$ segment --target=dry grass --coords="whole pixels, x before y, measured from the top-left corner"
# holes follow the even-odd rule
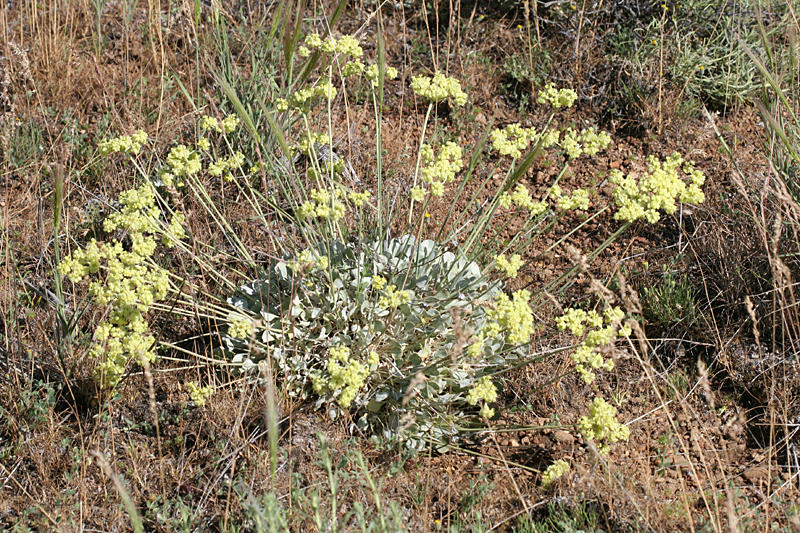
[[[310,500],[317,493],[323,514],[339,517],[341,527],[356,527],[344,517],[358,502],[373,514],[413,530],[512,530],[524,515],[543,521],[552,502],[564,504],[577,519],[588,502],[603,531],[774,531],[800,531],[798,440],[800,384],[796,298],[798,205],[782,176],[756,147],[762,138],[752,109],[679,121],[674,103],[683,88],[667,86],[637,102],[645,135],[627,138],[621,123],[617,144],[597,166],[635,168],[634,155],[685,149],[710,176],[708,205],[632,236],[585,272],[572,297],[614,278],[614,297],[639,314],[633,289],[654,281],[641,264],[668,265],[680,246],[680,267],[690,275],[700,319],[685,327],[644,323],[613,373],[600,379],[596,388],[615,401],[632,431],[631,439],[604,458],[563,429],[576,421],[592,389],[570,375],[551,383],[569,365],[567,356],[551,358],[517,371],[503,400],[504,421],[523,430],[494,434],[473,449],[409,459],[374,448],[347,427],[277,392],[279,451],[273,472],[269,447],[271,390],[211,371],[201,361],[167,357],[149,372],[130,374],[113,399],[95,388],[87,348],[96,314],[84,314],[69,342],[57,337],[54,242],[63,255],[94,232],[116,193],[132,185],[125,170],[96,159],[93,144],[108,133],[144,128],[160,142],[183,137],[193,128],[196,101],[218,102],[211,16],[195,21],[192,3],[108,2],[98,18],[92,1],[36,2],[24,0],[0,12],[0,255],[0,321],[0,526],[12,530],[130,529],[134,513],[124,506],[127,492],[148,530],[251,530],[255,508],[269,510],[264,494],[274,494],[298,531],[316,528]],[[466,80],[477,106],[451,134],[472,138],[489,124],[521,120],[516,97],[500,98],[503,55],[547,48],[553,58],[552,78],[579,88],[583,100],[572,120],[603,118],[594,105],[612,101],[617,84],[601,47],[619,4],[600,1],[591,17],[520,1],[519,9],[488,11],[455,2],[462,9],[398,10],[385,15],[388,55],[406,81],[424,65],[437,65]],[[419,132],[408,126],[409,101],[399,90],[385,120],[386,160],[396,163],[389,187],[404,191],[414,162],[404,154]],[[337,122],[358,175],[371,175],[373,116],[353,104]],[[210,352],[200,334],[215,331],[215,323],[178,322],[166,313],[152,317],[160,338],[197,354]],[[248,24],[269,19],[275,7],[223,2],[225,15],[235,28],[232,60],[247,67]],[[539,488],[540,471],[559,457],[571,458],[575,472],[549,492]],[[571,260],[565,252],[542,256],[528,280],[552,280]],[[217,386],[217,392],[203,409],[191,406],[182,383],[193,380]],[[66,179],[61,226],[53,238],[54,176],[62,169]],[[190,232],[207,239],[214,236],[198,205],[184,205]],[[241,237],[257,254],[272,254],[256,227],[241,224]],[[341,21],[346,28],[366,21],[373,4],[363,1]],[[213,282],[175,262],[176,269],[204,290],[214,291]],[[589,165],[567,177],[578,185],[590,184],[598,169]],[[241,206],[221,195],[215,197],[234,217]],[[544,184],[554,171],[543,167],[529,177]],[[537,339],[541,349],[558,347],[564,338]],[[720,153],[718,137],[726,141],[730,154]],[[657,74],[659,66],[651,61],[644,73]],[[587,230],[578,244],[598,238]],[[607,116],[607,128],[625,120]]]

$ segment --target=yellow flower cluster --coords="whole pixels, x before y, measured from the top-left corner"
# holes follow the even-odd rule
[[[364,206],[362,205],[367,202],[371,195],[371,193],[366,190],[362,192],[350,192],[348,195],[349,200],[358,207]]]
[[[494,384],[491,380],[489,376],[483,376],[469,391],[466,398],[467,403],[474,406],[482,401],[482,407],[479,414],[486,419],[493,417],[495,413],[487,404],[496,402],[497,398],[497,390]]]
[[[171,149],[167,157],[167,163],[169,166],[172,177],[190,176],[195,174],[200,171],[202,167],[199,155],[196,151],[190,149],[184,145],[178,145]]]
[[[527,149],[531,142],[538,138],[538,134],[535,128],[526,128],[517,123],[508,125],[504,128],[491,131],[490,136],[493,148],[501,155],[509,155],[513,158],[520,158],[523,151]]]
[[[314,157],[318,145],[331,145],[331,139],[327,134],[314,132],[309,131],[303,134],[300,138],[297,144],[292,145],[290,149],[294,155],[299,154],[303,154],[310,158]]]
[[[229,134],[235,131],[240,122],[240,120],[237,115],[232,114],[224,117],[221,121],[214,117],[208,116],[202,116],[199,123],[201,131],[213,131],[219,133]]]
[[[154,361],[154,337],[146,334],[148,327],[144,316],[154,303],[165,298],[170,286],[167,271],[149,262],[156,248],[155,233],[162,231],[158,218],[161,213],[155,203],[155,194],[150,184],[144,184],[138,189],[125,191],[119,195],[120,209],[106,218],[103,225],[106,233],[124,229],[130,239],[130,250],[126,250],[121,242],[99,243],[94,240],[64,259],[58,267],[61,274],[77,282],[90,275],[99,275],[89,286],[89,293],[98,305],[111,307],[107,320],[98,325],[94,335],[94,342],[89,354],[99,360],[97,375],[103,387],[111,387],[117,384],[130,360],[145,364]],[[170,239],[177,240],[183,238],[182,218],[176,215],[167,227]]]
[[[351,350],[345,346],[340,345],[330,348],[326,368],[329,378],[318,375],[312,377],[312,383],[314,390],[317,394],[338,393],[337,402],[344,409],[349,408],[359,391],[363,386],[370,372],[369,368],[361,362],[351,358]],[[368,358],[368,364],[377,366],[377,352],[371,352]]]
[[[497,337],[502,333],[506,333],[506,341],[511,344],[521,344],[529,342],[531,336],[535,331],[532,311],[529,305],[530,292],[526,290],[520,290],[513,293],[511,299],[504,293],[500,293],[495,297],[493,308],[489,310],[487,314],[490,319],[483,332],[485,337]]]
[[[570,159],[574,159],[584,154],[590,156],[596,155],[600,151],[608,147],[611,143],[611,137],[607,132],[599,131],[594,127],[582,130],[580,132],[572,128],[565,130],[561,139],[560,145]]]
[[[593,370],[603,369],[609,371],[614,368],[614,362],[612,358],[604,358],[602,352],[603,348],[611,344],[617,337],[629,336],[631,332],[629,327],[620,325],[625,315],[620,307],[610,307],[601,315],[593,309],[587,312],[581,309],[567,309],[564,315],[555,320],[557,327],[561,330],[568,330],[577,337],[585,336],[571,357],[576,364],[576,370],[584,381],[588,384],[592,383],[596,376]]]
[[[412,201],[417,202],[422,202],[424,199],[427,192],[425,188],[416,186],[411,189],[410,193],[410,197]]]
[[[378,291],[382,291],[387,285],[387,280],[383,277],[379,275],[375,275],[372,279],[371,284],[372,288]]]
[[[232,171],[240,169],[245,161],[245,155],[241,152],[237,151],[232,154],[226,159],[220,159],[209,164],[208,169],[208,174],[215,177],[224,176],[224,181],[233,181],[234,177]]]
[[[213,387],[209,385],[201,387],[194,382],[186,382],[185,387],[188,392],[191,399],[199,408],[205,405],[207,400],[213,393]]]
[[[539,216],[547,210],[547,203],[540,201],[534,201],[530,195],[529,190],[522,184],[518,184],[513,193],[505,192],[499,197],[499,206],[505,208],[509,208],[513,206],[529,210],[532,217]]]
[[[556,89],[553,83],[548,83],[544,89],[540,91],[536,103],[543,104],[549,103],[553,108],[558,109],[564,107],[571,107],[577,99],[577,93],[571,89]]]
[[[618,170],[613,170],[608,180],[616,186],[613,195],[619,210],[615,213],[615,219],[632,222],[643,218],[653,224],[660,219],[659,209],[670,215],[677,210],[676,200],[681,202],[698,204],[703,202],[705,197],[701,187],[705,181],[705,176],[702,171],[695,169],[691,161],[684,162],[682,156],[676,152],[663,161],[653,156],[648,157],[648,172],[637,180],[632,174],[626,176]],[[688,185],[680,178],[679,173],[682,163],[684,172],[691,180]]]
[[[366,68],[363,62],[359,60],[353,60],[348,62],[342,66],[341,71],[342,76],[346,78],[361,74]]]
[[[338,190],[333,193],[326,191],[320,191],[312,188],[309,195],[311,200],[307,201],[300,205],[297,211],[299,220],[303,221],[315,218],[329,219],[336,222],[342,219],[346,212],[345,204],[340,200],[344,195],[344,191]]]
[[[253,323],[251,319],[238,316],[230,318],[230,323],[228,329],[228,334],[232,337],[238,339],[245,340],[249,338],[253,331]]]
[[[560,459],[548,466],[542,476],[541,485],[543,489],[547,489],[558,479],[568,473],[571,469],[570,465],[566,460]]]
[[[138,130],[133,135],[126,135],[114,138],[104,140],[98,144],[98,149],[102,155],[121,152],[133,154],[139,154],[143,145],[146,143],[148,138],[147,133],[142,130]]]
[[[516,278],[519,270],[523,265],[522,257],[518,254],[513,254],[510,259],[506,258],[504,254],[501,254],[494,257],[496,263],[496,267],[504,272],[505,275],[510,278]]]
[[[439,197],[444,194],[444,184],[454,180],[457,173],[463,169],[463,153],[461,147],[453,142],[447,142],[441,148],[437,156],[430,145],[422,145],[420,151],[422,162],[425,166],[421,169],[420,174],[424,182],[429,184],[431,195]],[[424,189],[415,186],[410,195],[415,201],[424,196]]]
[[[368,80],[374,85],[378,82],[378,78],[380,74],[379,69],[379,65],[375,64],[372,64],[365,68],[365,75]],[[398,72],[396,68],[392,67],[386,67],[385,74],[385,79],[393,80],[398,77]]]
[[[629,428],[618,421],[616,417],[617,410],[600,397],[596,397],[590,405],[589,410],[589,416],[584,416],[579,420],[578,425],[581,432],[587,440],[598,442],[598,450],[602,453],[607,453],[609,444],[628,439],[630,434]]]
[[[480,333],[473,338],[473,342],[469,345],[467,349],[467,353],[468,357],[474,359],[480,356],[483,352],[485,341],[484,333]]]
[[[587,190],[583,189],[576,189],[569,195],[563,194],[557,197],[556,202],[557,207],[563,210],[569,210],[573,209],[586,210],[589,208],[589,195]]]
[[[416,94],[433,102],[440,102],[450,97],[456,106],[463,106],[467,100],[467,95],[462,89],[459,81],[453,77],[448,77],[441,73],[435,73],[433,77],[419,76],[412,77],[411,88]]]
[[[327,255],[321,255],[315,251],[307,249],[302,251],[291,261],[287,265],[293,272],[297,273],[308,268],[320,270],[324,270],[328,268],[329,264],[329,259]]]
[[[386,286],[383,296],[379,299],[378,306],[385,309],[392,309],[404,304],[410,303],[414,293],[410,290],[397,290],[397,287],[393,284],[390,285]],[[373,280],[373,286],[376,286],[376,276]]]
[[[317,33],[312,33],[307,35],[304,41],[304,46],[298,47],[298,56],[307,57],[310,55],[312,50],[317,50],[323,53],[337,53],[357,59],[363,56],[363,50],[360,45],[358,40],[352,35],[344,35],[338,39],[331,37],[324,39]]]
[[[318,98],[333,99],[338,91],[329,78],[321,81],[314,86],[300,89],[294,92],[289,99],[279,98],[275,100],[275,107],[277,111],[284,112],[290,109],[296,109],[305,112],[309,110],[311,104]]]

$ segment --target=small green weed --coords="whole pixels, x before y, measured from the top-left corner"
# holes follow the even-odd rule
[[[572,507],[566,505],[562,503],[550,503],[542,517],[526,516],[519,519],[514,530],[518,533],[602,533],[606,530],[601,527],[605,522],[600,510],[600,504],[594,501],[583,501]],[[622,529],[622,531],[630,531],[627,529]],[[612,531],[620,531],[617,528]]]
[[[643,288],[643,294],[644,311],[646,317],[664,327],[669,327],[681,324],[687,327],[693,323],[697,315],[695,296],[695,291],[686,275],[678,275],[671,271],[665,270],[660,281],[653,286]]]

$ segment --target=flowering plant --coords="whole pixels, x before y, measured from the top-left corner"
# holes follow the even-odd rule
[[[451,252],[429,240],[421,241],[410,235],[387,241],[369,241],[359,244],[325,243],[270,265],[265,275],[242,286],[230,300],[237,317],[247,316],[254,326],[245,333],[234,320],[223,338],[226,351],[244,371],[255,370],[260,359],[269,358],[277,367],[288,395],[300,398],[312,398],[334,418],[347,412],[356,414],[355,425],[391,441],[401,442],[408,448],[421,449],[433,442],[439,447],[455,440],[462,429],[481,417],[490,418],[498,395],[491,376],[526,355],[532,324],[526,298],[518,293],[512,302],[501,290],[500,282],[487,280],[479,266],[457,251]]]

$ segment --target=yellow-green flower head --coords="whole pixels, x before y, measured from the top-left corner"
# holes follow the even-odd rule
[[[226,163],[227,168],[232,169],[240,169],[245,161],[245,157],[243,153],[239,151],[236,151],[227,158]]]
[[[531,197],[528,189],[522,184],[518,184],[514,191],[511,193],[506,192],[500,195],[499,202],[499,207],[508,208],[514,206],[529,210],[532,217],[539,216],[547,210],[547,203],[540,201],[534,201]]]
[[[382,291],[387,285],[387,280],[383,277],[379,275],[372,276],[371,284],[372,288],[378,291]]]
[[[382,297],[379,299],[378,306],[385,309],[392,309],[404,304],[410,303],[414,293],[410,290],[398,290],[396,286],[392,284],[387,286]]]
[[[310,56],[312,52],[309,48],[303,45],[300,45],[297,49],[297,54],[301,57],[306,58]]]
[[[199,124],[201,131],[213,131],[219,133],[223,132],[219,122],[217,118],[205,115],[201,117]]]
[[[519,123],[509,125],[502,129],[495,129],[490,134],[493,148],[501,155],[509,155],[513,158],[520,158],[523,151],[527,149],[531,142],[537,139],[538,135],[535,128],[524,128]]]
[[[305,39],[305,44],[308,48],[313,49],[319,49],[323,45],[323,41],[318,33],[312,33],[307,35]]]
[[[624,312],[618,307],[608,307],[602,316],[594,310],[587,312],[580,309],[567,309],[564,315],[555,320],[559,330],[569,329],[576,337],[586,335],[573,354],[572,358],[576,365],[576,370],[584,381],[590,384],[596,379],[593,370],[603,369],[609,371],[615,367],[612,357],[604,358],[602,348],[612,345],[617,336],[624,335],[627,331],[620,327],[621,321],[624,317]],[[589,329],[587,333],[587,325]]]
[[[444,183],[439,181],[434,181],[430,183],[430,191],[431,195],[435,197],[439,197],[443,196],[444,192]]]
[[[188,176],[193,175],[200,171],[201,167],[200,159],[198,154],[184,145],[179,145],[171,149],[167,157],[167,162],[170,167],[172,174],[176,176]]]
[[[305,249],[296,255],[295,259],[289,262],[287,266],[291,270],[296,273],[306,268],[315,266],[316,260],[311,250]]]
[[[447,142],[440,149],[438,155],[434,155],[434,150],[428,145],[423,145],[420,150],[424,166],[419,173],[424,181],[432,185],[437,182],[443,184],[454,180],[457,173],[461,171],[463,167],[463,152],[460,146],[453,142]]]
[[[172,248],[176,243],[182,240],[187,236],[183,225],[185,221],[185,217],[183,213],[175,213],[171,218],[169,223],[164,230],[164,234],[162,237],[162,244]]]
[[[467,95],[462,89],[459,81],[453,77],[448,77],[441,73],[435,73],[432,78],[424,76],[416,76],[412,78],[411,87],[416,94],[433,102],[440,102],[448,98],[452,99],[453,103],[458,106],[463,106],[467,100]]]
[[[360,60],[351,60],[345,64],[342,68],[342,77],[349,77],[360,74],[364,72],[365,66]]]
[[[580,141],[582,145],[582,150],[585,155],[592,156],[607,148],[611,143],[611,135],[603,131],[598,132],[596,128],[592,127],[592,128],[582,130],[580,137]]]
[[[238,116],[232,114],[227,116],[221,121],[220,126],[225,134],[229,134],[236,130],[240,122]]]
[[[497,389],[490,377],[484,376],[470,389],[467,395],[466,400],[469,405],[476,405],[481,401],[492,403],[496,402],[497,398]]]
[[[494,409],[490,407],[489,406],[488,404],[484,403],[479,411],[479,415],[483,418],[487,419],[487,420],[492,418],[493,416],[494,418],[495,413]]]
[[[563,210],[570,210],[574,209],[585,210],[589,209],[589,195],[587,190],[583,189],[577,189],[570,195],[563,195],[557,198],[556,203],[557,207]]]
[[[521,344],[529,342],[531,337],[535,330],[533,314],[529,305],[530,293],[527,289],[514,292],[511,299],[504,293],[500,293],[495,297],[494,308],[489,310],[487,314],[491,321],[487,325],[486,336],[496,336],[500,333],[505,333],[507,342],[511,344]]]
[[[230,320],[230,324],[228,330],[229,335],[234,338],[244,340],[249,338],[253,331],[253,323],[251,319],[242,317],[235,316]]]
[[[618,421],[616,417],[617,410],[600,397],[596,397],[590,405],[589,410],[589,415],[581,418],[578,423],[580,431],[587,440],[597,442],[599,451],[603,453],[607,452],[609,444],[628,439],[630,434],[629,428]]]
[[[473,340],[472,344],[469,345],[466,351],[469,358],[474,359],[480,356],[483,352],[485,341],[483,334],[478,334]]]
[[[205,137],[200,137],[202,138],[198,139],[197,145],[198,149],[205,151],[209,151],[211,146],[209,139]]]
[[[582,147],[579,141],[580,137],[579,133],[572,128],[569,128],[564,131],[560,144],[561,147],[571,160],[577,158],[582,154]]]
[[[148,136],[143,130],[139,130],[131,135],[126,135],[114,138],[106,139],[98,144],[98,149],[102,155],[107,155],[120,152],[132,154],[136,154],[140,153],[142,146],[147,142]]]
[[[377,368],[380,362],[380,358],[378,352],[373,350],[369,353],[367,358],[367,362],[371,369]]]
[[[422,202],[424,199],[427,192],[424,188],[418,186],[411,188],[410,196],[412,201],[418,202]]]
[[[227,162],[226,160],[217,160],[210,163],[208,167],[208,174],[214,177],[218,177],[222,176],[224,172],[228,169]]]
[[[371,64],[366,67],[365,74],[366,78],[373,83],[373,84],[377,82],[379,75],[379,65],[375,64]]]
[[[137,189],[121,192],[118,198],[119,210],[108,216],[103,224],[105,231],[111,233],[119,229],[127,230],[131,242],[129,251],[117,240],[100,244],[95,239],[63,260],[59,267],[60,272],[76,280],[94,274],[102,274],[89,283],[89,294],[96,305],[109,307],[108,321],[100,324],[96,331],[94,344],[88,353],[98,359],[97,377],[103,387],[114,386],[123,374],[130,359],[145,365],[155,360],[154,337],[146,335],[147,324],[143,316],[156,302],[165,298],[170,286],[167,271],[149,262],[156,249],[156,234],[171,232],[175,240],[183,235],[182,216],[175,214],[169,226],[160,222],[160,211],[156,205],[153,187],[147,182]]]
[[[340,194],[332,194],[323,190],[311,189],[310,194],[311,200],[304,203],[297,209],[298,217],[301,221],[316,218],[329,219],[336,222],[342,219],[346,213],[345,205],[339,199]]]
[[[577,337],[582,337],[586,330],[584,323],[586,320],[586,312],[582,309],[567,309],[565,313],[556,319],[556,326],[562,331],[568,329],[571,333]]]
[[[319,47],[319,51],[326,53],[333,53],[336,51],[337,43],[334,37],[330,37],[323,40],[321,45]]]
[[[503,253],[494,257],[496,263],[496,267],[504,272],[505,275],[510,278],[516,278],[519,270],[523,265],[522,257],[518,254],[513,254],[509,260]]]
[[[330,80],[325,80],[316,86],[316,94],[329,100],[333,99],[337,93],[337,89]]]
[[[338,394],[336,401],[344,409],[349,408],[359,391],[363,386],[370,372],[369,368],[361,362],[351,358],[350,348],[341,345],[330,347],[326,370],[330,377],[326,378],[319,375],[312,376],[312,384],[315,391],[319,394],[329,393]],[[375,362],[375,357],[370,354],[368,361]]]
[[[552,83],[548,83],[544,90],[540,91],[537,99],[537,103],[542,104],[548,103],[555,109],[566,107],[571,107],[577,99],[577,93],[571,89],[556,89]]]
[[[205,405],[208,399],[213,393],[213,387],[209,385],[204,387],[201,387],[194,382],[186,382],[185,387],[192,401],[199,407],[201,407]]]
[[[632,175],[626,176],[617,170],[610,172],[609,181],[616,186],[613,193],[614,199],[618,209],[614,219],[632,222],[643,218],[653,224],[660,219],[660,209],[669,215],[677,210],[676,201],[691,203],[702,203],[705,198],[700,187],[705,179],[702,172],[695,170],[691,163],[684,165],[684,170],[689,170],[690,183],[688,185],[680,178],[679,173],[684,158],[676,152],[662,162],[651,155],[648,159],[648,172],[638,179]]]
[[[370,81],[373,86],[377,84],[379,75],[380,75],[379,69],[379,65],[375,64],[369,64],[365,69],[364,73],[366,78]],[[385,79],[390,80],[397,78],[398,72],[396,68],[387,66],[384,75]]]
[[[361,207],[365,203],[366,203],[371,195],[369,191],[364,191],[359,193],[357,192],[353,192],[349,193],[348,197],[356,206]]]
[[[543,133],[541,137],[541,148],[545,149],[549,148],[558,144],[560,137],[561,133],[558,129],[551,128]]]
[[[330,79],[323,79],[314,86],[300,89],[294,92],[289,99],[279,98],[275,100],[275,107],[278,112],[284,112],[291,108],[306,112],[310,109],[312,103],[320,98],[325,98],[331,100],[336,96],[337,90]]]
[[[566,460],[560,459],[548,466],[542,476],[541,484],[542,488],[547,489],[557,480],[569,472],[571,468],[569,463]]]
[[[351,35],[344,35],[336,41],[336,51],[341,54],[349,56],[357,59],[363,56],[363,51],[357,39]]]

